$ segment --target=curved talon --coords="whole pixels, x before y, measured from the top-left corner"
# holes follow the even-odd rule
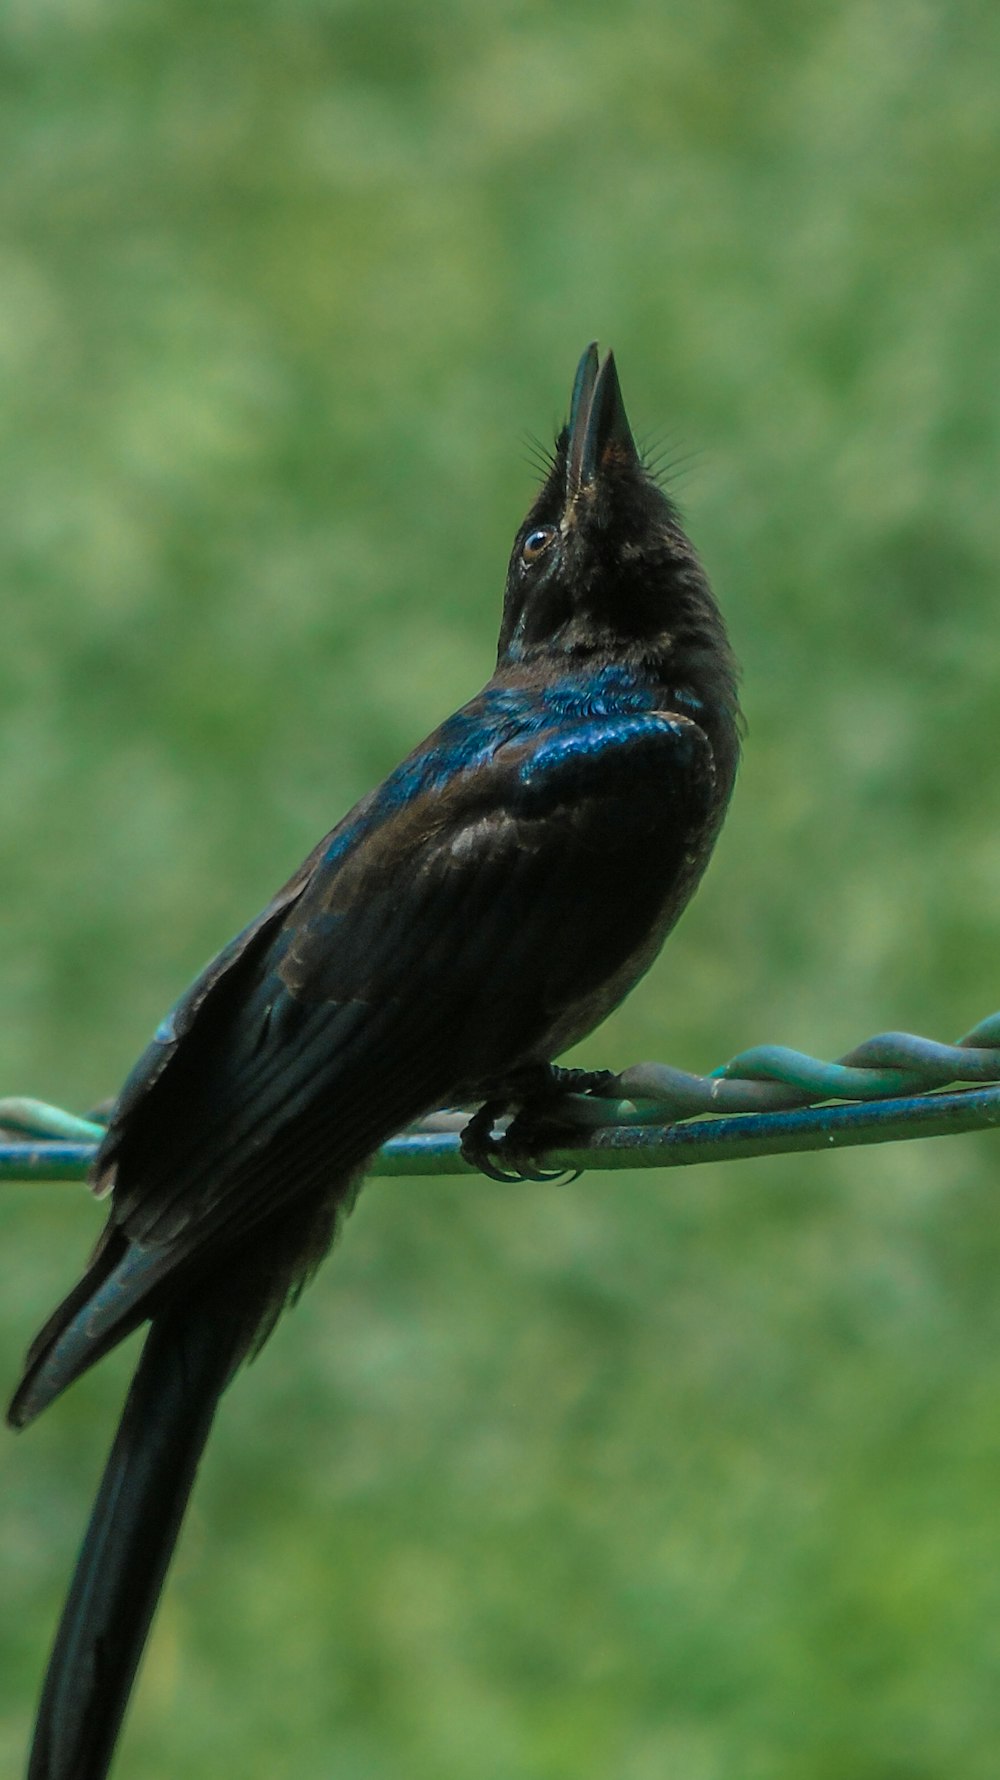
[[[560,1179],[565,1170],[540,1170],[531,1166],[533,1158],[515,1128],[525,1114],[519,1114],[501,1138],[493,1138],[494,1121],[506,1110],[506,1103],[491,1101],[484,1103],[472,1117],[461,1134],[460,1145],[463,1157],[481,1173],[500,1184],[519,1184],[526,1181],[542,1183]],[[509,1167],[501,1166],[508,1161]]]
[[[550,1183],[561,1179],[566,1171],[558,1169],[554,1170],[540,1169],[534,1169],[519,1165],[520,1179],[540,1184]]]
[[[500,1184],[521,1184],[526,1177],[519,1172],[506,1170],[501,1167],[487,1155],[481,1155],[475,1159],[476,1167],[488,1178]]]
[[[483,1101],[461,1132],[460,1145],[463,1158],[486,1177],[505,1185],[529,1181],[541,1184],[579,1179],[580,1170],[548,1169],[537,1165],[536,1153],[550,1146],[567,1126],[572,1129],[572,1118],[559,1119],[556,1107],[569,1094],[598,1094],[618,1082],[614,1071],[543,1065],[528,1068],[493,1087],[502,1091]],[[509,1110],[512,1103],[520,1109],[498,1139],[493,1134],[497,1120]]]
[[[460,1147],[463,1158],[487,1177],[503,1184],[515,1183],[519,1177],[502,1169],[494,1158],[501,1153],[502,1143],[492,1137],[495,1120],[506,1110],[506,1101],[494,1099],[483,1102],[463,1129],[460,1139]]]
[[[536,1110],[529,1105],[520,1111],[509,1125],[501,1141],[503,1152],[524,1179],[540,1183],[549,1183],[562,1180],[568,1173],[566,1169],[538,1167],[537,1154],[552,1146],[560,1134],[559,1126],[553,1122],[550,1110],[544,1105]]]

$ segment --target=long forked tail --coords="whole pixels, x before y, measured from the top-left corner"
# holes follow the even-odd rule
[[[101,1483],[58,1631],[42,1694],[27,1780],[103,1780],[111,1760],[119,1727],[218,1400],[247,1347],[246,1317],[195,1295],[154,1317]]]

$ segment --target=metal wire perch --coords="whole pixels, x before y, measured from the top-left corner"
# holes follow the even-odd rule
[[[662,1167],[960,1133],[1000,1125],[1000,1015],[997,1011],[952,1045],[897,1031],[871,1037],[833,1063],[782,1046],[764,1045],[745,1051],[705,1077],[652,1061],[632,1066],[610,1079],[600,1095],[568,1095],[559,1104],[552,1145],[541,1159],[556,1170]],[[101,1123],[28,1098],[0,1098],[0,1180],[83,1179],[103,1130]],[[469,1113],[446,1108],[391,1139],[374,1157],[370,1171],[375,1177],[475,1172],[460,1152],[459,1137]]]

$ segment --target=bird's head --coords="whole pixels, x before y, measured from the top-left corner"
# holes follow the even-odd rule
[[[645,464],[632,436],[612,353],[599,362],[596,345],[590,344],[580,361],[572,392],[568,422],[559,435],[548,476],[516,536],[508,572],[497,664],[527,663],[540,657],[609,655],[643,659],[656,669],[684,667],[683,656],[726,648],[721,619],[696,553],[683,530],[676,510]]]

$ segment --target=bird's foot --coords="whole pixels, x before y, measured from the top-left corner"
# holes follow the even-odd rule
[[[559,1117],[559,1104],[567,1094],[599,1093],[617,1079],[612,1071],[569,1068],[553,1065],[542,1065],[522,1071],[499,1086],[499,1091],[484,1101],[462,1132],[460,1149],[464,1158],[489,1178],[502,1183],[535,1182],[542,1183],[562,1179],[575,1180],[581,1171],[539,1169],[536,1156],[573,1130],[572,1119]],[[499,1137],[493,1135],[496,1122],[515,1106],[513,1118]]]
[[[502,1166],[501,1163],[515,1163],[508,1142],[510,1127],[499,1138],[493,1135],[496,1122],[508,1111],[509,1103],[506,1098],[493,1098],[483,1102],[462,1132],[460,1142],[461,1153],[465,1160],[490,1179],[502,1183],[516,1183],[528,1178],[540,1178],[525,1171],[524,1158],[518,1157],[515,1166]]]

